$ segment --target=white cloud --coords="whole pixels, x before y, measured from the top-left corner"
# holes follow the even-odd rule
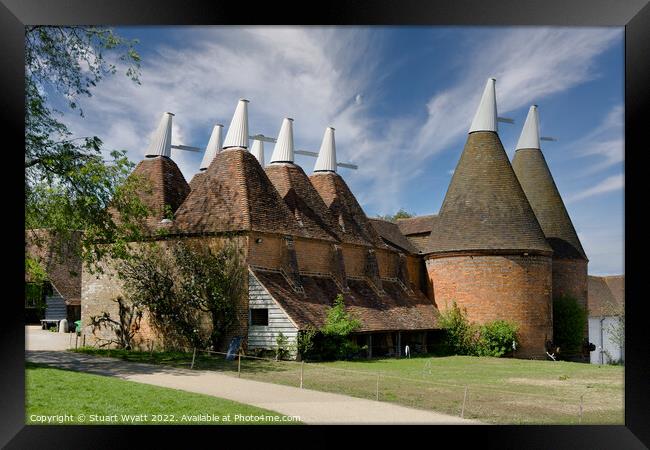
[[[610,176],[593,186],[571,196],[567,199],[567,203],[571,203],[579,200],[610,192],[620,190],[624,188],[624,177],[623,173],[618,175]]]
[[[335,126],[339,160],[357,163],[361,168],[346,177],[363,206],[389,212],[402,205],[405,185],[426,170],[428,160],[460,139],[467,131],[486,79],[490,76],[497,77],[497,98],[500,114],[534,102],[541,97],[561,92],[597,76],[593,69],[594,58],[622,35],[617,29],[510,28],[479,35],[470,52],[462,55],[463,61],[451,87],[436,92],[432,85],[431,97],[421,103],[428,115],[423,120],[416,110],[409,116],[380,119],[374,113],[374,107],[381,94],[382,80],[390,74],[380,56],[382,34],[372,32],[373,28],[328,27],[191,27],[175,33],[189,43],[182,48],[161,46],[144,58],[140,87],[121,77],[110,77],[103,81],[91,101],[83,105],[88,117],[83,120],[69,116],[71,128],[79,135],[96,134],[103,138],[107,148],[128,149],[132,161],[141,159],[148,144],[148,137],[164,111],[174,112],[174,143],[205,147],[214,122],[228,124],[238,98],[245,97],[250,100],[250,132],[276,136],[283,117],[293,117],[296,148],[318,150],[325,126]],[[173,150],[173,157],[188,180],[197,171],[201,155]],[[309,172],[314,161],[301,156],[297,161]]]

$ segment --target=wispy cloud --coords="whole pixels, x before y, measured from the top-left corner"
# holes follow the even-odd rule
[[[217,122],[228,124],[238,98],[245,97],[251,100],[250,113],[251,132],[276,135],[283,117],[295,117],[296,145],[317,150],[325,126],[344,120],[352,120],[366,109],[363,102],[355,101],[379,63],[377,42],[370,45],[368,30],[352,28],[247,27],[242,28],[219,27],[192,29],[180,32],[189,44],[179,47],[161,46],[146,56],[141,75],[142,86],[137,86],[117,77],[107,79],[84,106],[88,119],[69,118],[72,129],[80,135],[97,134],[103,138],[108,148],[127,148],[132,161],[141,159],[148,144],[149,130],[154,130],[163,111],[174,111],[174,143],[202,146],[206,144],[213,124]],[[174,150],[174,159],[188,179],[197,171],[199,156]],[[354,123],[349,127],[341,127],[336,139],[346,144],[356,136]]]
[[[611,109],[601,122],[590,132],[576,141],[568,144],[572,148],[583,149],[577,152],[571,152],[571,156],[575,158],[588,158],[593,163],[580,171],[577,176],[583,177],[592,175],[624,161],[624,112],[623,105],[617,105]]]
[[[542,98],[562,92],[599,76],[594,67],[596,57],[621,38],[621,31],[612,29],[517,28],[474,37],[474,51],[461,55],[465,64],[460,64],[456,84],[433,94],[426,103],[427,118],[423,121],[405,119],[389,128],[390,133],[370,136],[366,141],[369,145],[357,147],[357,160],[366,168],[362,174],[370,181],[365,199],[383,211],[392,210],[400,203],[399,194],[405,184],[421,173],[426,161],[438,153],[447,150],[467,132],[487,79],[492,76],[497,79],[497,98],[499,115],[539,101]],[[389,190],[385,188],[386,174],[390,180]],[[399,164],[391,165],[398,152]]]
[[[430,96],[422,100],[421,109],[400,117],[378,117],[375,110],[384,88],[382,83],[392,68],[381,58],[383,34],[373,32],[374,28],[294,27],[194,27],[175,32],[181,47],[159,46],[144,59],[140,87],[116,77],[106,79],[90,101],[83,105],[87,115],[85,121],[69,116],[71,128],[79,135],[96,134],[103,138],[107,148],[127,148],[132,161],[141,159],[148,144],[149,133],[155,129],[163,111],[174,111],[174,143],[199,146],[206,146],[213,123],[220,122],[227,125],[238,97],[249,98],[251,132],[276,135],[283,117],[293,117],[297,148],[317,150],[326,125],[335,125],[339,159],[359,163],[360,169],[347,179],[363,205],[376,211],[389,212],[404,204],[405,186],[424,171],[433,157],[457,144],[467,131],[487,77],[497,77],[497,98],[500,114],[522,107],[546,96],[563,92],[598,75],[594,69],[594,59],[621,36],[620,31],[608,29],[514,28],[472,34],[474,41],[464,43],[466,48],[475,49],[462,54],[462,64],[451,62],[456,71],[452,85],[437,91],[433,85]],[[201,155],[174,151],[174,159],[188,179],[197,171]],[[424,118],[417,115],[423,110],[427,111]]]
[[[623,189],[624,187],[624,175],[622,174],[611,176],[601,181],[595,185],[582,191],[572,195],[567,199],[567,203],[571,203],[576,201],[581,200],[598,195]]]

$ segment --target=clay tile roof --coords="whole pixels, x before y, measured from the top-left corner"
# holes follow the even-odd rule
[[[199,233],[247,230],[305,236],[303,231],[254,156],[246,150],[239,148],[232,148],[218,153],[210,166],[196,182],[194,187],[175,215],[173,231],[180,233]]]
[[[618,276],[607,276],[603,277],[593,276],[588,276],[588,308],[590,317],[598,317],[615,315],[616,310],[624,307],[625,298],[624,285],[624,275]]]
[[[553,258],[587,259],[586,255],[572,223],[542,152],[538,149],[520,149],[516,151],[512,164],[513,169],[526,195],[548,241],[554,251]]]
[[[296,218],[302,222],[305,233],[310,237],[328,240],[339,240],[339,227],[332,215],[305,173],[302,168],[294,164],[282,164],[272,163],[264,169],[266,173],[280,195]]]
[[[388,248],[375,229],[371,224],[358,202],[341,176],[334,172],[316,172],[308,178],[323,200],[325,204],[338,222],[347,238],[368,245],[380,248]]]
[[[477,131],[469,134],[462,154],[451,181],[437,219],[434,222],[427,249],[430,253],[477,250],[498,250],[529,251],[551,253],[551,248],[547,242],[533,211],[517,179],[497,133],[488,131]]]
[[[204,176],[205,172],[206,171],[200,171],[193,176],[189,183],[190,189],[190,190],[194,190],[199,183],[199,180]]]
[[[398,250],[413,254],[418,254],[418,249],[401,233],[397,224],[386,220],[370,218],[370,222],[378,233],[387,244],[398,249]]]
[[[380,297],[364,280],[348,279],[349,293],[343,295],[347,311],[361,321],[361,327],[358,331],[364,332],[373,331],[420,330],[438,329],[437,322],[438,313],[432,302],[419,291],[409,297],[396,282],[382,280],[382,286],[387,295]],[[254,275],[297,325],[301,329],[311,326],[318,328],[324,324],[328,310],[333,304],[335,297],[340,293],[332,278],[301,275],[305,296],[295,293],[281,273],[258,270],[253,270]]]
[[[397,225],[401,233],[406,236],[416,234],[430,233],[433,226],[433,222],[437,217],[437,215],[424,215],[414,217],[397,219]]]
[[[157,226],[164,217],[164,205],[168,205],[175,212],[190,192],[190,188],[177,165],[169,157],[162,156],[151,158],[147,158],[139,162],[132,174],[142,177],[147,185],[145,189],[138,194],[142,201],[154,214],[152,218],[148,221],[150,226]]]
[[[26,255],[37,260],[45,270],[49,281],[63,298],[68,305],[79,305],[81,296],[82,262],[80,255],[80,232],[74,232],[69,236],[65,236],[65,241],[60,240],[55,233],[44,229],[27,230],[25,235]],[[26,273],[26,282],[30,281]]]

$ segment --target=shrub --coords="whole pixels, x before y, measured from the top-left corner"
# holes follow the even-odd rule
[[[584,337],[584,328],[587,321],[587,312],[585,308],[581,306],[575,298],[570,296],[565,295],[555,299],[553,303],[553,333],[555,346],[560,347],[561,354],[567,354],[576,353],[581,351]]]
[[[451,306],[440,313],[439,323],[445,331],[443,342],[444,349],[448,354],[465,355],[475,354],[477,327],[469,322],[466,309],[459,307],[454,300]]]
[[[276,360],[281,360],[285,358],[288,354],[288,340],[281,331],[276,338]]]
[[[315,339],[319,331],[312,327],[308,327],[304,330],[299,331],[296,341],[297,351],[303,359],[309,359],[314,357]]]
[[[500,357],[508,353],[513,350],[513,341],[517,347],[518,345],[517,332],[518,326],[505,320],[496,320],[480,326],[479,335],[475,351],[478,356],[487,356]]]
[[[334,304],[329,311],[324,325],[320,330],[321,339],[317,341],[320,345],[319,352],[322,359],[346,359],[360,351],[359,346],[351,340],[349,335],[354,331],[360,327],[361,323],[346,311],[343,297],[340,293],[334,300]]]

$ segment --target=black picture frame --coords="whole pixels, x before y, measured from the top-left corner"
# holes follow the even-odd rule
[[[3,0],[0,9],[0,63],[2,70],[2,101],[3,146],[5,238],[10,236],[4,274],[12,289],[5,291],[4,318],[0,327],[2,351],[0,444],[9,448],[32,448],[51,445],[81,448],[118,448],[135,446],[135,440],[144,439],[150,449],[179,437],[188,445],[198,445],[202,436],[210,443],[224,445],[228,437],[247,444],[257,437],[261,442],[288,445],[313,445],[337,438],[341,429],[359,434],[365,442],[390,436],[407,439],[408,445],[451,445],[471,438],[484,448],[647,448],[650,444],[650,382],[647,315],[647,301],[641,296],[644,262],[642,252],[645,236],[641,229],[645,224],[642,215],[645,211],[643,154],[649,152],[645,118],[650,116],[650,6],[647,0],[460,0],[445,2],[370,0],[314,4],[294,1],[256,3],[215,0],[209,2],[196,0],[115,0],[111,1],[67,0]],[[345,427],[271,427],[260,433],[250,433],[249,427],[169,426],[144,427],[106,426],[26,426],[24,412],[24,337],[21,260],[24,256],[19,242],[25,237],[20,218],[24,211],[16,186],[21,186],[20,147],[24,147],[24,27],[28,24],[69,25],[74,24],[133,25],[285,24],[290,25],[466,25],[610,26],[625,27],[625,159],[626,197],[625,219],[626,325],[625,426],[463,426],[411,427],[407,430],[380,427],[368,430]]]

